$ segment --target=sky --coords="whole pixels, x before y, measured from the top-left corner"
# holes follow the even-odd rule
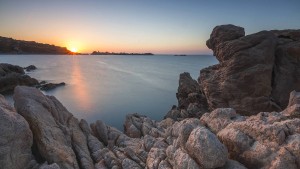
[[[300,29],[300,0],[196,0],[86,0],[0,0],[0,36],[11,37],[15,39],[34,41],[64,46],[69,49],[76,48],[78,52],[89,53],[93,51],[124,52],[149,52],[157,54],[211,54],[212,52],[206,47],[205,43],[214,27],[218,25],[227,24],[234,24],[245,28],[246,34],[254,33],[262,30],[285,29]]]

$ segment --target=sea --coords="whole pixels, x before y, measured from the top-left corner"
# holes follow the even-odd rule
[[[73,115],[79,119],[85,119],[90,123],[101,120],[108,125],[118,128],[122,131],[126,115],[133,113],[138,113],[149,117],[155,120],[161,120],[173,105],[177,105],[176,93],[178,88],[179,74],[185,72],[189,72],[194,79],[198,79],[200,69],[219,63],[215,57],[210,55],[186,56],[160,55],[139,55],[141,56],[133,55],[0,55],[0,63],[8,63],[18,65],[23,67],[31,65],[35,65],[37,69],[31,72],[27,72],[28,75],[41,81],[45,81],[53,83],[65,82],[66,86],[59,87],[50,91],[42,93],[55,96]],[[6,99],[13,105],[12,94],[5,94]]]

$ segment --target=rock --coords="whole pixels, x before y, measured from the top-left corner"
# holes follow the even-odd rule
[[[29,65],[29,66],[23,68],[28,72],[34,70],[38,69],[37,68],[37,67],[33,65]]]
[[[245,166],[236,161],[232,160],[228,160],[225,165],[225,166],[218,168],[219,169],[247,169]]]
[[[41,169],[60,169],[60,167],[55,163],[54,163],[50,165],[46,164],[44,164],[38,168]]]
[[[198,127],[194,129],[193,129],[187,141],[185,146],[187,151],[189,155],[195,159],[200,166],[204,168],[215,168],[224,166],[227,160],[228,153],[226,147],[219,141],[215,135],[205,128],[203,127]]]
[[[238,120],[243,121],[245,118],[237,114],[236,113],[234,109],[230,108],[218,108],[211,112],[203,115],[200,120],[203,124],[204,125],[208,127],[212,132],[217,133],[221,130],[223,129],[229,124],[233,122]]]
[[[0,93],[9,92],[9,91],[13,91],[14,89],[17,85],[34,86],[38,84],[38,82],[36,79],[29,77],[31,76],[25,75],[24,69],[19,66],[12,65],[10,64],[0,63]]]
[[[24,118],[20,115],[16,113],[15,109],[13,108],[7,103],[2,95],[0,95],[0,164],[1,168],[5,168],[22,169],[26,166],[28,166],[32,158],[31,147],[33,143],[33,136],[28,124]]]
[[[46,91],[54,89],[61,86],[64,86],[67,85],[63,82],[59,83],[48,83],[40,85],[40,89]]]
[[[201,115],[207,112],[208,108],[206,99],[204,95],[201,90],[201,85],[197,83],[197,81],[193,79],[192,78],[189,73],[185,72],[181,74],[180,73],[178,91],[176,94],[176,96],[178,100],[178,108],[177,106],[173,106],[172,108],[167,114],[164,118],[171,118],[175,120],[186,118],[195,117],[201,117]]]
[[[240,114],[247,115],[256,114],[261,111],[278,111],[282,110],[280,106],[275,103],[271,98],[272,86],[272,79],[273,67],[275,59],[275,53],[277,41],[277,37],[272,32],[264,31],[242,37],[243,29],[239,27],[224,25],[226,26],[220,26],[213,30],[211,37],[208,41],[209,46],[214,52],[221,63],[201,70],[199,81],[202,85],[204,93],[206,97],[211,110],[218,108],[233,108]],[[228,38],[225,36],[226,32],[230,32]]]
[[[220,62],[217,52],[218,45],[227,41],[229,41],[237,39],[246,35],[245,34],[244,28],[229,24],[230,25],[226,25],[216,26],[213,30],[210,36],[210,38],[206,43],[207,47],[213,50],[214,54],[214,56],[215,54]]]
[[[271,96],[281,108],[287,107],[289,99],[289,93],[294,90],[300,91],[300,85],[299,87],[300,81],[300,39],[293,41],[298,38],[288,34],[294,31],[289,31],[291,32],[277,33],[277,35],[279,38],[279,45],[276,47],[275,60],[273,75],[272,94]],[[285,40],[287,39],[291,40],[289,42],[281,43],[283,38]],[[300,29],[297,34],[300,35]]]
[[[223,129],[219,130],[215,130],[219,139],[228,149],[229,157],[240,162],[249,168],[300,168],[300,154],[298,153],[300,148],[300,119],[295,117],[291,114],[285,113],[291,108],[287,107],[287,109],[281,112],[272,112],[270,113],[262,112],[254,116],[244,117],[245,119],[241,120],[237,118],[231,120],[233,122],[224,125],[222,121],[222,114],[215,114],[215,120],[208,121],[211,123],[221,123],[210,125],[211,126],[222,126]],[[299,94],[298,93],[292,92],[290,100],[294,100],[293,97]]]
[[[15,106],[17,110],[28,122],[32,130],[34,137],[34,142],[37,146],[37,150],[43,159],[44,159],[49,163],[56,163],[61,169],[78,168],[93,168],[94,165],[89,153],[89,150],[87,146],[87,139],[80,128],[78,120],[71,115],[67,110],[55,97],[51,96],[46,97],[38,89],[22,86],[15,87],[14,96]]]

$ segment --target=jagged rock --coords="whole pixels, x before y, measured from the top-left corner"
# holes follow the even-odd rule
[[[281,109],[270,97],[272,90],[272,75],[275,56],[275,50],[277,42],[277,38],[272,32],[265,31],[241,37],[241,27],[229,26],[220,26],[214,30],[209,40],[209,44],[214,43],[207,46],[213,49],[216,56],[221,63],[201,70],[199,80],[201,83],[210,108],[212,110],[216,108],[234,108],[238,113],[246,115],[256,114],[261,111],[280,111]],[[223,39],[224,32],[231,32],[232,29],[236,29],[240,31],[233,31],[231,38],[227,38]]]
[[[185,72],[181,74],[180,73],[178,91],[176,94],[176,96],[178,100],[178,108],[177,106],[173,106],[171,110],[166,114],[164,118],[171,118],[175,120],[193,117],[201,117],[201,115],[207,112],[208,108],[206,99],[201,90],[201,85],[197,83],[197,81],[193,79],[192,78],[189,73]]]
[[[15,87],[14,96],[15,106],[18,112],[26,119],[30,126],[34,136],[34,142],[37,146],[38,151],[42,157],[44,159],[49,163],[57,163],[61,169],[78,168],[88,168],[93,168],[93,162],[90,156],[85,136],[81,130],[77,119],[70,113],[67,110],[56,98],[52,96],[48,97],[44,96],[38,89],[22,86]],[[77,161],[78,158],[79,164]]]
[[[33,138],[32,133],[27,122],[21,115],[17,114],[14,108],[13,108],[7,103],[2,95],[0,95],[0,164],[1,168],[22,169],[26,166],[28,166],[32,158],[31,147],[33,143]]]
[[[2,63],[0,63],[0,93],[8,92],[9,91],[13,91],[16,86],[19,85],[34,86],[38,84],[38,82],[36,79],[29,77],[31,76],[26,75],[22,67],[14,65]]]
[[[291,102],[290,107],[281,112],[270,112],[272,113],[262,112],[254,116],[244,117],[236,116],[232,110],[231,111],[219,109],[213,112],[212,115],[205,115],[201,118],[201,122],[207,125],[211,130],[215,132],[220,140],[227,148],[229,153],[229,157],[240,162],[249,168],[285,168],[283,167],[292,168],[300,168],[300,153],[298,153],[300,148],[300,119],[293,116],[293,114],[286,113],[291,107],[297,105],[297,102],[294,102],[295,98],[299,93],[291,92]],[[230,117],[235,117],[231,119]]]

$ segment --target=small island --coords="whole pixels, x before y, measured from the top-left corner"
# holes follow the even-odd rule
[[[152,53],[128,53],[122,52],[118,53],[112,52],[106,52],[94,51],[90,54],[93,55],[155,55]]]

